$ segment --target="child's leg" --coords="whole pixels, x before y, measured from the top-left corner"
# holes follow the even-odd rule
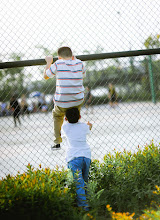
[[[16,117],[13,116],[15,128],[17,126]]]
[[[83,162],[83,164],[82,175],[85,182],[85,192],[87,196],[87,190],[86,183],[88,183],[88,178],[90,165],[91,163],[91,159],[87,158],[84,157]]]
[[[63,122],[65,113],[65,109],[57,106],[55,105],[52,114],[53,112],[53,119],[54,135],[54,144],[60,144],[62,142],[61,133],[61,129]]]
[[[74,180],[75,182],[76,180],[76,185],[77,191],[76,189],[77,197],[77,205],[80,207],[86,207],[88,206],[86,200],[85,191],[85,187],[84,189],[85,185],[84,180],[82,175],[83,161],[83,157],[80,157],[76,158],[68,163],[68,168],[70,168],[73,174]]]
[[[55,105],[53,111],[52,110],[53,116],[53,121],[54,133],[55,139],[54,137],[54,142],[55,146],[56,144],[60,144],[62,142],[61,133],[61,129],[63,122],[65,114],[65,113],[68,108],[62,108],[58,106]],[[83,104],[83,103],[78,106],[74,106],[76,107],[80,110]]]
[[[89,170],[91,162],[91,159],[84,157],[83,162],[82,174],[83,176],[84,181],[87,183],[88,181]]]
[[[21,122],[18,114],[17,119],[18,121],[21,126]]]

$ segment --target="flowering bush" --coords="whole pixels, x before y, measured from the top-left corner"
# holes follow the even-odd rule
[[[139,147],[136,153],[132,154],[131,152],[116,152],[111,155],[110,153],[104,156],[104,161],[101,163],[97,160],[92,161],[90,173],[90,182],[96,182],[95,193],[103,189],[103,192],[99,199],[101,202],[104,201],[103,204],[110,204],[115,212],[127,212],[139,214],[147,207],[149,207],[152,201],[157,201],[158,197],[154,194],[152,192],[155,186],[156,185],[160,185],[160,150],[159,146],[155,146],[152,142],[149,146],[146,145],[142,151]]]
[[[152,201],[151,204],[151,208],[146,210],[144,210],[144,214],[141,215],[139,219],[140,220],[159,220],[160,218],[160,187],[156,185],[155,188],[156,186],[156,190],[152,192],[157,195],[158,201],[159,202]]]
[[[90,206],[89,212],[84,212],[76,207],[76,192],[75,185],[71,178],[69,179],[68,170],[59,170],[58,167],[54,170],[47,168],[43,169],[40,164],[39,169],[34,169],[29,163],[26,172],[21,174],[19,173],[15,176],[8,176],[0,181],[0,219],[9,219],[13,218],[26,220],[35,219],[52,219],[83,220],[94,219],[98,220],[109,219],[122,220],[143,219],[147,220],[152,219],[160,219],[160,187],[160,148],[152,143],[148,146],[145,146],[144,150],[138,149],[136,153],[132,154],[131,152],[114,152],[114,154],[106,154],[102,163],[97,160],[93,160],[91,164],[87,193]]]
[[[67,179],[67,171],[64,170],[60,171],[57,169],[52,171],[48,168],[34,170],[30,164],[27,167],[27,172],[22,174],[17,173],[17,176],[13,177],[9,175],[4,179],[0,183],[0,215],[7,217],[15,217],[21,219],[53,219],[53,217],[56,219],[62,219],[64,217],[71,216],[70,219],[74,219],[75,215],[79,219],[74,208],[75,204],[75,200],[74,185],[69,187],[66,183]]]
[[[108,204],[107,206],[106,204],[106,207],[110,214],[112,219],[115,220],[132,220],[134,215],[135,215],[135,213],[129,214],[131,213],[126,212],[128,213],[116,213],[112,211],[112,207]]]
[[[160,205],[159,205],[155,202],[153,201],[151,204],[152,207],[150,209],[144,210],[144,214],[143,214],[137,218],[135,218],[137,220],[159,220],[160,218]],[[106,206],[106,207],[108,211],[110,214],[112,220],[133,220],[134,218],[133,218],[135,214],[135,213],[130,214],[130,213],[126,212],[128,213],[114,213],[116,212],[112,211],[112,207],[109,204],[107,205]],[[160,196],[160,189],[156,184],[155,188],[156,186],[156,191],[153,191],[153,193]]]

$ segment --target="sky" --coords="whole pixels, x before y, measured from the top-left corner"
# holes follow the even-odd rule
[[[42,50],[35,47],[41,45],[47,48],[51,51],[57,51],[57,47],[66,45],[71,47],[75,55],[81,55],[87,50],[91,53],[95,53],[98,46],[103,48],[103,52],[110,52],[140,49],[144,49],[143,43],[148,36],[160,34],[160,0],[74,0],[4,0],[0,0],[0,59],[4,61],[8,61],[9,54],[14,52],[24,54],[24,59],[36,59],[43,58]]]

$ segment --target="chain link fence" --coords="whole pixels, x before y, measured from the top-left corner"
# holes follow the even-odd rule
[[[157,145],[160,140],[160,106],[159,102],[160,90],[160,67],[159,50],[140,56],[131,56],[126,54],[124,58],[117,55],[114,59],[111,53],[107,59],[89,58],[90,54],[102,54],[107,52],[134,51],[149,49],[155,49],[160,47],[160,24],[159,20],[160,14],[160,2],[155,0],[119,1],[83,1],[52,1],[36,0],[8,1],[2,0],[0,4],[0,38],[1,42],[0,55],[1,64],[0,75],[0,155],[0,177],[10,174],[15,174],[19,171],[23,172],[29,162],[36,168],[40,164],[44,167],[66,166],[65,157],[65,141],[63,141],[61,149],[57,151],[50,151],[53,144],[53,129],[52,110],[54,105],[53,100],[55,89],[55,79],[43,80],[44,63],[32,62],[32,65],[15,65],[5,67],[5,62],[14,61],[43,59],[47,55],[51,54],[56,57],[57,48],[65,45],[70,46],[77,57],[81,54],[88,56],[84,61],[87,71],[86,77],[84,80],[85,94],[87,94],[87,86],[91,89],[92,98],[90,104],[82,106],[81,115],[81,121],[93,123],[92,133],[88,138],[88,142],[91,147],[92,158],[101,160],[108,152],[128,150],[135,152],[138,146],[142,147],[152,141]],[[12,111],[9,106],[14,93],[19,103],[23,107],[25,99],[27,106],[15,128]],[[109,86],[115,89],[117,96],[116,102],[110,99],[109,92]]]

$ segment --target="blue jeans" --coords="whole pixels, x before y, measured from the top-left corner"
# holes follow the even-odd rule
[[[68,162],[68,168],[72,170],[74,181],[76,181],[76,185],[77,201],[77,205],[80,207],[87,207],[88,205],[86,201],[86,195],[85,188],[86,186],[85,181],[87,184],[88,180],[89,169],[91,161],[89,158],[83,157],[78,157],[74,159],[73,160]]]

